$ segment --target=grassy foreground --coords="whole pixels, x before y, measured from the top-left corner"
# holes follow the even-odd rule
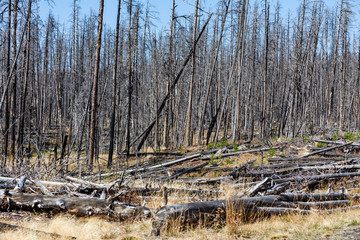
[[[219,228],[208,228],[201,226],[196,227],[190,230],[182,231],[176,228],[169,229],[167,232],[163,233],[161,239],[239,239],[318,239],[330,237],[336,238],[335,233],[340,240],[341,238],[341,230],[356,227],[360,227],[360,209],[357,209],[344,212],[337,212],[330,214],[292,215],[274,217],[249,224],[245,224],[238,222],[228,223],[225,227]],[[95,218],[78,218],[65,215],[61,215],[50,220],[39,217],[32,217],[31,221],[17,222],[8,222],[20,225],[24,227],[51,233],[56,233],[65,236],[73,236],[79,239],[115,239],[119,240],[152,239],[160,239],[155,237],[150,237],[151,225],[151,220],[117,223],[119,222],[110,222],[103,219]],[[52,239],[54,238],[23,230],[0,233],[0,239],[6,240],[21,239],[25,240],[36,239]]]

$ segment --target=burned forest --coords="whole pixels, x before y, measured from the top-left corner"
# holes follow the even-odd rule
[[[233,230],[239,226],[283,216],[319,216],[358,211],[360,204],[360,38],[358,26],[358,6],[352,0],[321,1],[299,0],[295,11],[283,8],[282,1],[266,0],[186,0],[188,11],[184,13],[178,6],[181,0],[172,0],[166,24],[159,26],[157,8],[149,2],[138,0],[98,1],[98,9],[82,14],[79,0],[71,0],[71,13],[65,22],[60,21],[56,12],[40,17],[43,4],[56,5],[58,1],[28,0],[0,0],[0,232],[23,231],[50,239],[64,238],[93,239],[134,239],[125,236],[157,238],[165,236],[175,239],[185,232],[220,228],[216,234],[223,233],[230,239],[244,238],[267,239],[272,236]],[[21,224],[18,217],[32,219],[37,213],[44,222],[57,216],[104,219],[112,224],[126,224],[133,221],[146,227],[142,233],[128,232],[124,235],[120,232],[96,233],[91,237],[43,229]],[[116,22],[106,22],[107,7],[116,10]],[[299,238],[295,233],[289,233],[288,238]]]

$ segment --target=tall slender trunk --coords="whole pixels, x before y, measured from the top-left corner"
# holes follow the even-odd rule
[[[192,56],[191,71],[191,75],[189,92],[189,96],[187,114],[186,136],[186,145],[188,146],[192,145],[192,128],[191,124],[192,112],[192,104],[194,83],[195,73],[196,56],[196,52],[195,50]],[[194,48],[196,37],[197,26],[198,10],[198,4],[199,0],[196,0],[195,7],[194,19],[193,30],[193,40],[192,44],[193,48]]]
[[[212,85],[216,68],[220,48],[222,43],[223,33],[230,4],[231,0],[228,0],[227,4],[225,6],[225,12],[223,17],[221,26],[220,35],[215,53],[209,76],[209,81],[206,92],[204,105],[203,106],[200,122],[199,138],[198,140],[199,144],[202,144],[204,132],[205,116],[206,112],[206,108],[209,100],[210,92]]]
[[[29,72],[30,64],[30,51],[31,29],[31,23],[30,19],[27,23],[27,31],[26,52],[26,62],[24,79],[23,88],[23,94],[21,102],[20,117],[19,127],[18,138],[18,147],[19,154],[21,157],[22,160],[23,158],[23,153],[24,133],[24,129],[26,110],[25,108],[26,106],[27,91],[28,85]],[[28,7],[27,16],[30,16],[31,12],[32,0],[28,0]]]
[[[267,112],[266,105],[267,90],[268,60],[268,48],[269,42],[269,5],[267,4],[267,0],[265,0],[265,57],[264,55],[265,60],[264,67],[263,86],[263,100],[261,126],[261,135],[263,138],[267,135],[266,128],[266,110]]]
[[[10,110],[9,91],[6,91],[5,96],[5,124],[4,131],[5,131],[4,135],[3,156],[2,167],[6,167],[6,162],[8,151],[9,130],[10,124]],[[7,78],[11,77],[10,76],[10,69],[11,49],[11,0],[9,0],[8,3],[8,21],[7,48],[7,55],[6,64]]]
[[[232,140],[234,142],[239,139],[240,135],[240,118],[241,96],[241,89],[242,75],[243,59],[245,44],[244,38],[245,38],[246,17],[247,13],[247,1],[243,0],[242,5],[241,14],[240,27],[239,31],[241,31],[240,36],[240,43],[241,41],[240,49],[239,64],[238,68],[239,74],[239,78],[237,83],[236,106],[235,120],[233,125],[233,129]]]
[[[117,65],[118,59],[119,34],[120,16],[121,4],[121,0],[118,0],[117,20],[116,23],[115,43],[114,50],[114,58],[113,79],[113,84],[112,109],[110,127],[110,138],[109,153],[107,167],[109,170],[112,166],[113,155],[114,145],[115,127],[115,123],[117,95],[117,69],[118,63]]]
[[[132,15],[132,0],[130,0],[128,4],[129,4],[128,10],[129,12],[129,16],[128,37],[128,54],[127,58],[128,70],[128,101],[127,116],[127,120],[126,141],[126,154],[129,155],[130,153],[130,143],[131,123],[131,109],[132,105],[131,101],[132,93],[132,53],[131,55],[132,48],[131,35]]]
[[[12,43],[12,54],[13,58],[14,72],[12,76],[12,84],[11,91],[12,89],[11,108],[11,127],[10,125],[11,133],[11,148],[10,150],[11,158],[14,162],[14,168],[15,166],[15,156],[16,134],[16,130],[17,106],[17,61],[16,57],[17,49],[17,16],[18,0],[14,0],[13,5],[13,22]]]
[[[103,16],[104,0],[100,0],[99,12],[98,25],[97,37],[96,41],[95,60],[95,65],[93,79],[93,87],[91,103],[91,114],[90,133],[89,166],[89,170],[92,171],[93,167],[94,156],[95,150],[96,125],[97,115],[97,105],[98,85],[98,81],[100,62],[101,37],[102,34]]]
[[[175,0],[173,0],[172,9],[171,19],[170,22],[169,36],[168,65],[169,63],[168,72],[169,70],[168,75],[167,89],[168,93],[170,91],[170,87],[172,83],[173,73],[173,29],[175,10]],[[164,137],[163,141],[166,148],[167,147],[169,146],[169,135],[170,129],[169,131],[170,125],[170,114],[172,114],[172,103],[170,100],[167,104],[167,109],[165,118],[164,129]],[[174,97],[172,92],[169,98]]]

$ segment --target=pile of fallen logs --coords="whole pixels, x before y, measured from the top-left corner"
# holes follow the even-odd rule
[[[84,176],[82,179],[67,175],[59,176],[57,180],[51,181],[32,180],[30,176],[18,178],[0,177],[0,211],[33,211],[50,213],[65,212],[79,216],[104,216],[113,220],[119,220],[150,217],[154,219],[154,234],[158,234],[167,223],[177,219],[184,223],[193,223],[205,219],[217,218],[225,219],[230,210],[245,219],[280,214],[294,213],[305,214],[316,212],[328,212],[358,207],[357,203],[358,195],[350,192],[359,188],[360,165],[359,142],[344,142],[321,140],[313,140],[330,146],[323,148],[308,147],[309,152],[301,156],[274,157],[264,158],[264,153],[272,149],[282,151],[288,144],[264,148],[250,148],[242,147],[240,152],[226,147],[197,153],[190,155],[182,155],[168,161],[145,161],[115,172]],[[234,167],[225,167],[215,163],[214,159],[225,159],[246,153],[259,154],[262,164],[254,165],[256,158]],[[224,185],[237,191],[230,198],[226,198],[224,191],[220,190]],[[215,177],[203,177],[214,170],[222,174]],[[100,178],[113,178],[111,183],[96,182]],[[168,201],[173,196],[179,204],[167,205]],[[157,198],[157,203],[149,207],[148,203]],[[191,177],[189,173],[199,173],[200,177]],[[167,157],[180,155],[167,153]]]
[[[28,211],[47,212],[51,213],[66,212],[80,216],[92,216],[96,215],[101,216],[106,216],[110,218],[119,220],[140,215],[143,216],[150,216],[150,210],[144,206],[138,206],[115,201],[122,194],[126,194],[126,190],[120,191],[115,195],[107,197],[106,188],[102,188],[100,192],[100,196],[96,196],[97,190],[92,189],[92,195],[88,195],[73,191],[70,189],[76,187],[78,191],[84,191],[84,188],[79,188],[80,184],[40,181],[30,181],[25,177],[18,179],[14,189],[10,190],[8,189],[13,185],[7,183],[5,184],[6,188],[0,190],[0,211],[11,211],[15,210]],[[61,186],[62,188],[53,192],[44,186],[44,184],[49,185]],[[1,178],[1,181],[5,180],[7,178]],[[100,185],[103,187],[110,187],[105,185]]]

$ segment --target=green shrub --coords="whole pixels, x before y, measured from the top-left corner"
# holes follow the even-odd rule
[[[335,141],[336,140],[339,133],[338,132],[337,130],[333,135],[331,139],[333,140],[331,141]]]
[[[237,144],[233,144],[233,150],[231,151],[235,152],[239,151],[238,146]]]
[[[236,161],[234,160],[232,160],[228,158],[229,159],[225,159],[225,163],[228,164],[232,164]]]
[[[215,149],[215,143],[214,142],[210,142],[207,146],[207,150],[210,150]]]
[[[183,148],[181,144],[177,149],[179,152],[182,152]]]
[[[274,156],[275,154],[275,149],[271,146],[268,153],[269,153],[270,156]]]
[[[221,140],[221,141],[217,143],[216,147],[221,148],[221,147],[225,147],[230,145],[228,141],[226,140]]]
[[[343,136],[343,138],[349,141],[351,141],[355,140],[356,137],[355,136],[352,132],[348,131],[350,132],[345,132]]]

